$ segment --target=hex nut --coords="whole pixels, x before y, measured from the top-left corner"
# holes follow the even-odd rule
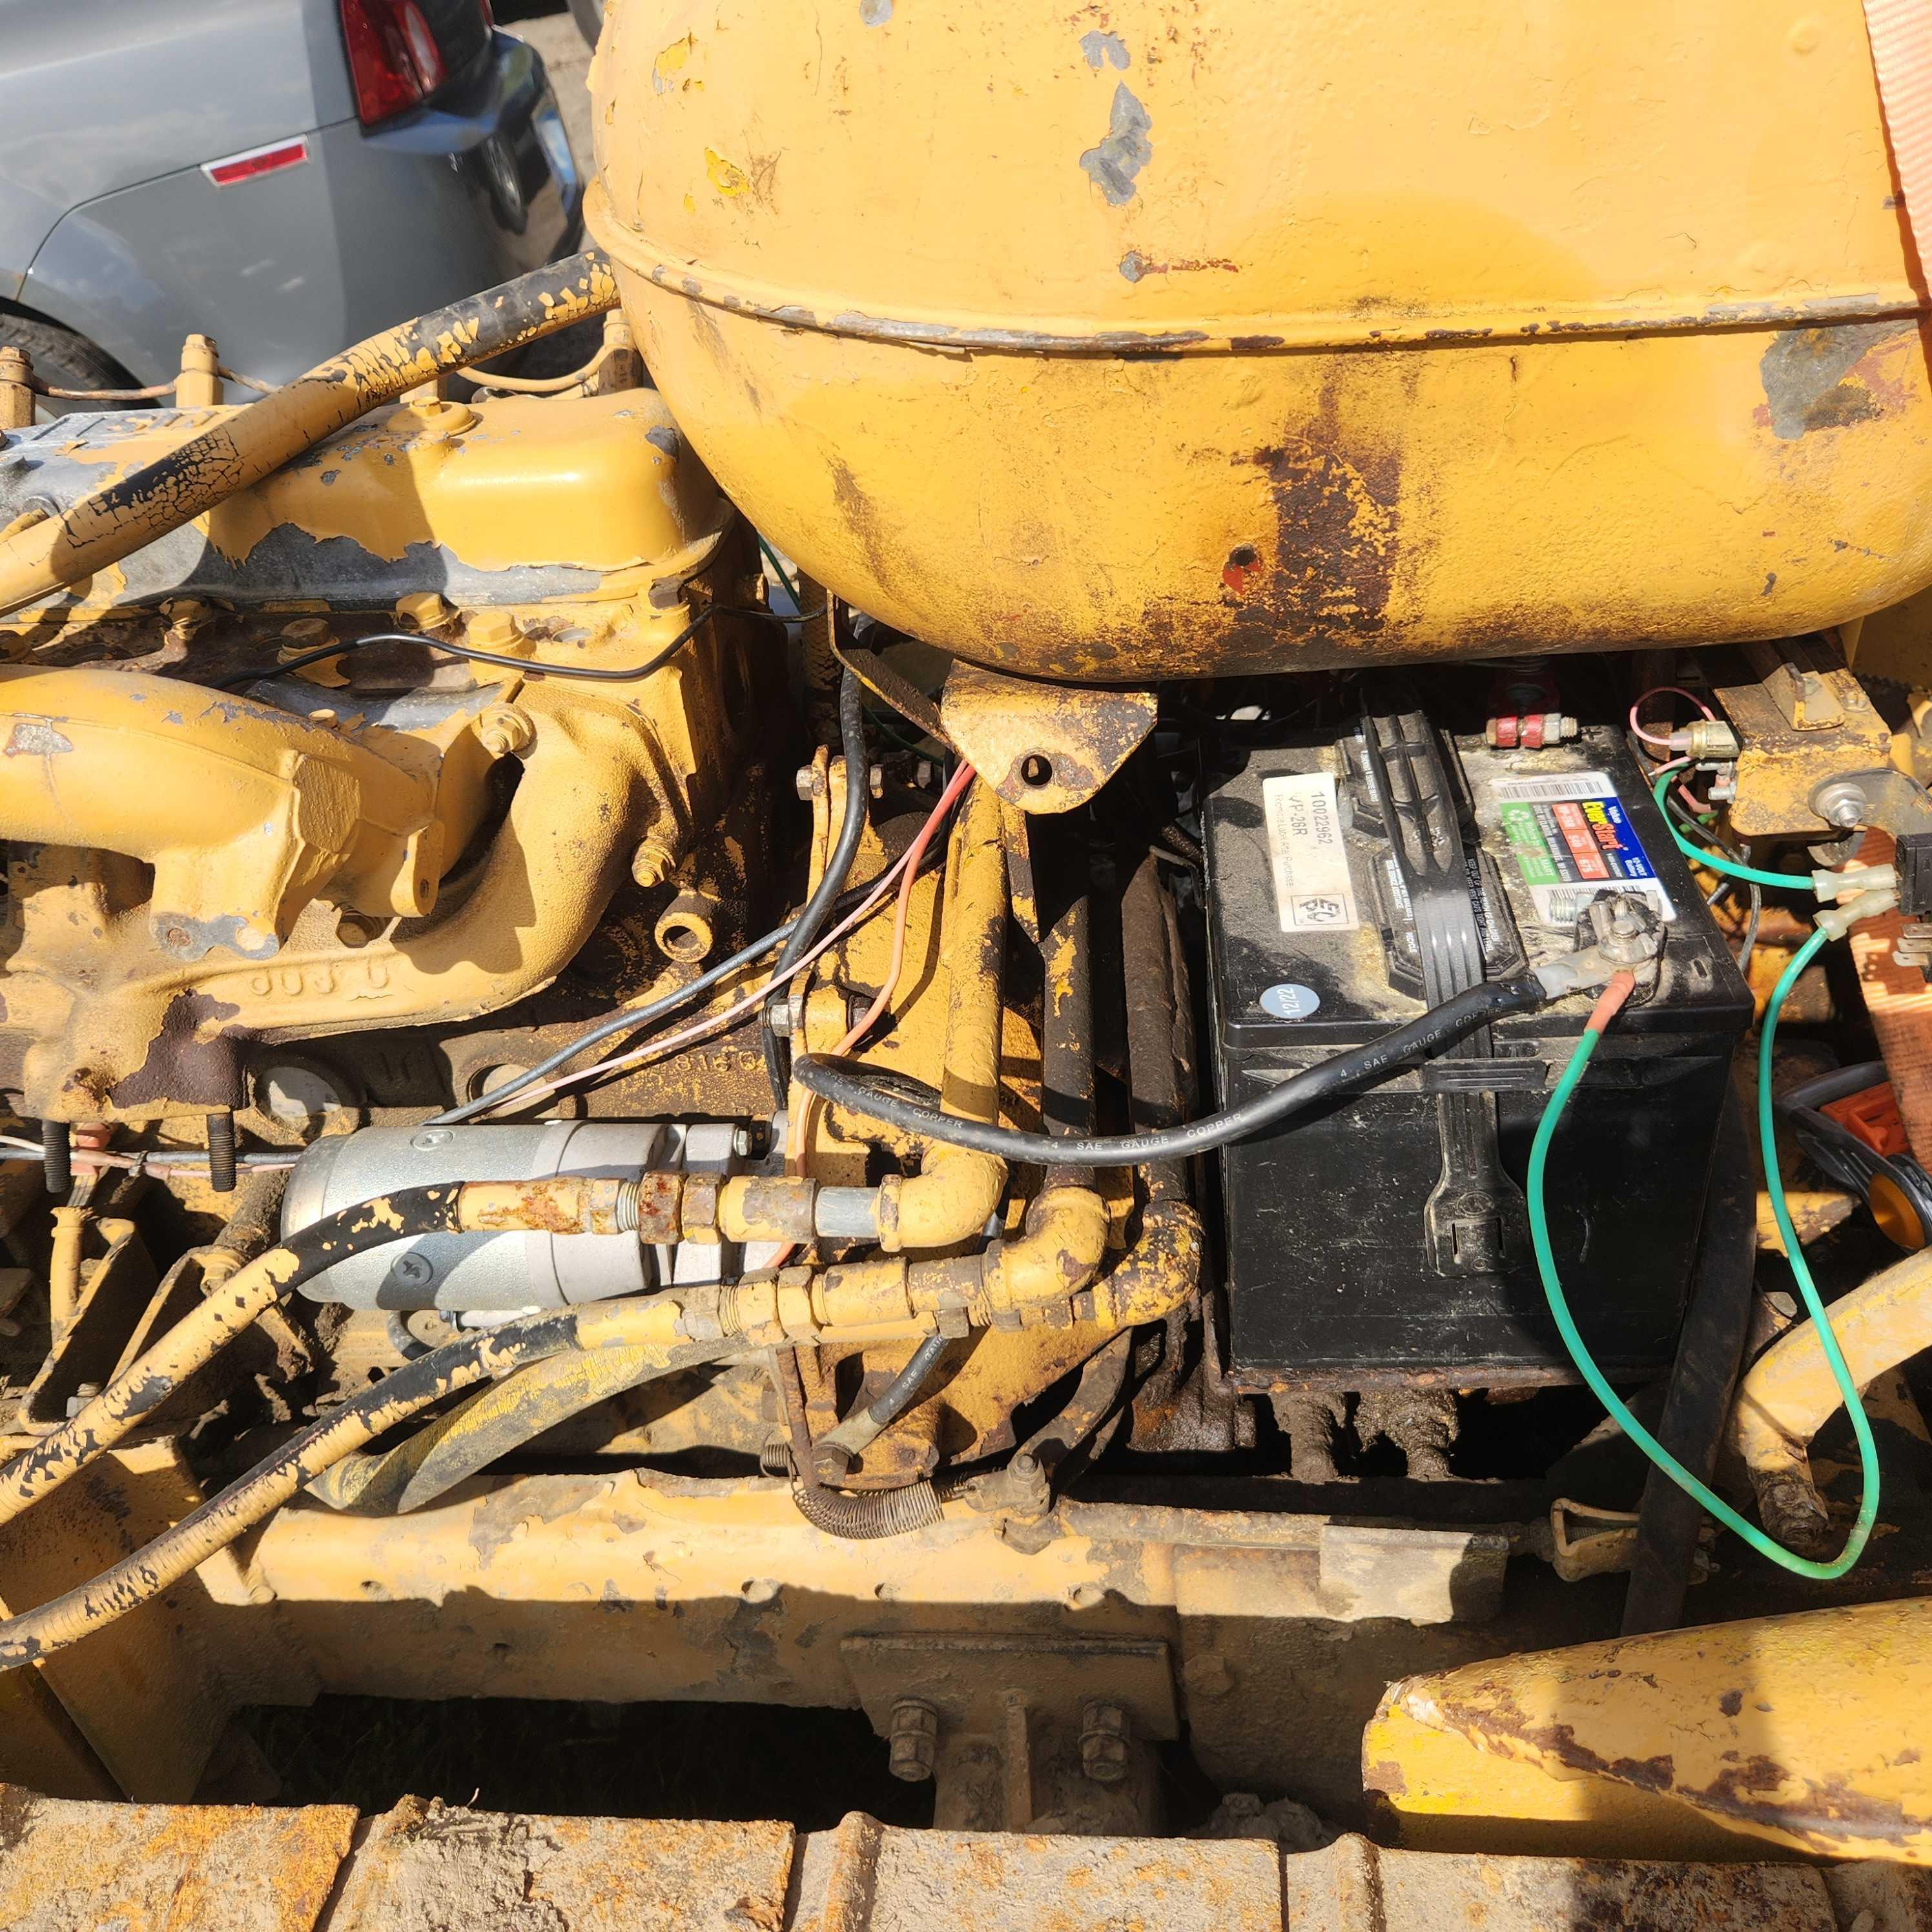
[[[889,1768],[892,1775],[905,1782],[923,1782],[932,1778],[935,1769],[939,1721],[937,1709],[922,1700],[905,1699],[894,1704],[889,1741]]]
[[[686,1239],[698,1239],[710,1244],[717,1240],[720,1196],[725,1178],[716,1174],[693,1173],[686,1175],[680,1205],[681,1232]]]
[[[631,865],[632,878],[638,886],[648,890],[662,884],[670,874],[676,862],[675,854],[663,842],[654,836],[647,836],[639,843],[632,856]]]
[[[527,750],[535,740],[536,727],[527,713],[514,705],[499,705],[489,706],[479,716],[476,728],[479,741],[493,757],[500,758],[518,755]]]
[[[1079,1741],[1083,1772],[1090,1780],[1105,1784],[1118,1784],[1126,1779],[1129,1768],[1130,1723],[1125,1708],[1112,1700],[1093,1700],[1084,1705]]]

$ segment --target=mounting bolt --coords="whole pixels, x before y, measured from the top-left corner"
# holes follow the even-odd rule
[[[921,1700],[908,1699],[898,1701],[893,1707],[890,1736],[889,1768],[892,1776],[908,1783],[923,1782],[933,1778],[936,1762],[939,1714],[933,1706]]]
[[[795,791],[800,801],[808,802],[818,795],[823,782],[820,773],[815,766],[806,765],[799,768],[795,775]]]
[[[511,612],[491,608],[467,613],[465,622],[465,641],[477,647],[500,653],[514,652],[520,646],[528,649],[520,626]]]
[[[224,1109],[209,1113],[206,1118],[206,1141],[212,1191],[221,1195],[234,1192],[236,1183],[236,1149],[235,1120],[232,1111]]]
[[[392,1279],[402,1286],[414,1288],[427,1286],[434,1280],[434,1265],[422,1255],[407,1252],[396,1258],[390,1270]]]
[[[1130,1722],[1126,1712],[1120,1704],[1107,1700],[1092,1700],[1084,1706],[1080,1744],[1082,1769],[1086,1776],[1094,1781],[1108,1784],[1120,1783],[1126,1778],[1129,1768]]]
[[[393,614],[400,624],[411,624],[427,634],[449,622],[456,614],[440,592],[433,590],[408,593],[397,601]]]
[[[638,844],[631,861],[631,873],[635,884],[646,890],[656,887],[669,878],[676,863],[676,855],[663,842],[654,836],[647,836]]]
[[[1180,1673],[1186,1688],[1194,1695],[1216,1699],[1228,1694],[1234,1686],[1234,1674],[1225,1658],[1217,1653],[1205,1652],[1188,1659]]]
[[[1869,809],[1868,800],[1860,787],[1848,780],[1833,780],[1820,787],[1810,800],[1814,811],[1828,824],[1843,830],[1850,830],[1858,826]]]
[[[515,706],[499,705],[488,707],[480,715],[476,728],[479,740],[492,756],[499,758],[518,755],[527,750],[534,741],[536,730],[528,714]]]
[[[101,1393],[101,1384],[93,1382],[83,1382],[76,1384],[74,1394],[67,1400],[66,1414],[70,1418],[77,1414],[86,1404]]]
[[[876,801],[882,797],[884,790],[886,774],[883,766],[875,763],[870,765],[868,776],[870,796]]]

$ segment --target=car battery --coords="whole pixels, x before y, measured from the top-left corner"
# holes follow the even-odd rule
[[[1752,1018],[1752,998],[1618,731],[1593,725],[1571,742],[1510,750],[1438,730],[1423,711],[1384,709],[1358,727],[1233,752],[1204,800],[1212,1029],[1221,1103],[1238,1104],[1329,1055],[1369,1042],[1474,982],[1510,976],[1576,950],[1590,904],[1606,892],[1634,894],[1662,923],[1664,946],[1654,985],[1610,1028],[1554,1140],[1546,1187],[1553,1244],[1570,1307],[1593,1354],[1612,1376],[1641,1376],[1669,1362],[1694,1265],[1708,1169],[1735,1046]],[[1582,1030],[1594,995],[1580,994],[1503,1020],[1374,1088],[1322,1103],[1222,1151],[1232,1378],[1245,1390],[1531,1386],[1577,1379],[1549,1313],[1533,1258],[1522,1187],[1532,1140],[1551,1088]]]

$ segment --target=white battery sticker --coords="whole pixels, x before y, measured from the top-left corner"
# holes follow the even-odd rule
[[[1353,930],[1360,922],[1338,807],[1336,779],[1330,772],[1272,776],[1262,783],[1263,799],[1280,929],[1285,932]]]
[[[1494,790],[1502,828],[1542,923],[1560,928],[1572,925],[1598,894],[1607,890],[1640,895],[1648,899],[1665,922],[1676,919],[1675,908],[1661,884],[1607,773],[1591,771],[1499,781]]]

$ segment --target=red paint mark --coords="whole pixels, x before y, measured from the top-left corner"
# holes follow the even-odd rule
[[[1221,574],[1224,585],[1238,595],[1244,594],[1250,579],[1259,574],[1262,568],[1258,552],[1252,547],[1241,544],[1231,553]]]

